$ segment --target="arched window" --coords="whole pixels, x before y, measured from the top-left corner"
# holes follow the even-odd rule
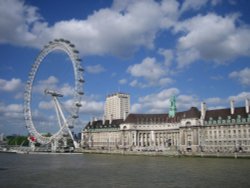
[[[191,122],[189,120],[187,123],[186,121],[186,126],[191,126]]]

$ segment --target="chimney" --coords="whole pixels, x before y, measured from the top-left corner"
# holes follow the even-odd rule
[[[234,102],[236,102],[232,99],[230,102],[230,105],[231,115],[235,114],[234,113]]]
[[[104,114],[102,122],[104,126],[106,118]]]
[[[205,120],[203,119],[205,119],[206,111],[206,104],[207,103],[203,102],[201,104],[201,119]]]
[[[90,121],[90,122],[91,127],[94,123],[95,119],[93,116]]]
[[[127,117],[127,112],[124,112],[123,119],[125,121]]]
[[[112,124],[113,116],[113,114],[110,115],[109,124]]]
[[[245,104],[246,113],[249,113],[249,99],[247,98],[246,97]]]

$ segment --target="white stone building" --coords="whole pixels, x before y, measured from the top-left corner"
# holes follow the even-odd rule
[[[106,98],[104,114],[106,120],[121,119],[125,119],[129,113],[130,111],[130,97],[128,94],[122,93],[116,93],[110,95]]]
[[[171,116],[168,114],[129,114],[126,119],[112,120],[101,120],[89,122],[82,132],[82,146],[92,149],[107,149],[111,150],[116,149],[121,149],[147,151],[179,150],[181,152],[185,152],[189,151],[196,152],[218,152],[231,153],[236,151],[241,152],[250,152],[250,124],[249,101],[246,99],[246,106],[235,108],[232,101],[231,103],[231,108],[210,110],[206,110],[206,103],[201,103],[201,110],[198,110],[195,106],[186,111],[180,112],[171,111]]]

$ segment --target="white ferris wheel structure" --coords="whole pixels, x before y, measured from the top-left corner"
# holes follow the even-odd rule
[[[73,128],[76,121],[79,117],[79,109],[82,105],[81,104],[81,99],[83,95],[83,83],[84,85],[83,73],[84,69],[81,65],[81,60],[78,55],[79,53],[76,49],[74,44],[67,40],[63,39],[55,39],[54,41],[50,41],[48,45],[45,45],[37,57],[33,65],[29,74],[25,89],[24,96],[24,116],[26,124],[26,127],[30,135],[39,143],[44,145],[49,144],[54,144],[61,140],[67,134],[73,141],[74,147],[78,148],[79,146],[72,133],[71,129]],[[74,88],[70,116],[66,117],[63,111],[59,100],[64,94],[54,90],[50,88],[45,88],[44,91],[45,94],[51,96],[56,114],[59,127],[58,131],[50,136],[45,136],[37,130],[32,118],[32,112],[31,108],[32,100],[32,88],[37,74],[40,66],[46,56],[50,53],[57,50],[61,51],[67,54],[70,59],[71,63],[73,67],[74,75]]]

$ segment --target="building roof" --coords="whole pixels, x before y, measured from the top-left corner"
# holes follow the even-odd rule
[[[237,119],[238,115],[239,116],[242,118],[247,118],[248,116],[248,114],[246,112],[245,107],[236,107],[238,108],[234,108],[234,114],[231,114],[231,112],[230,108],[224,109],[218,109],[210,110],[206,111],[205,120],[207,121],[211,118],[216,120],[217,119],[221,118],[222,119],[228,119],[229,115],[231,118],[232,119]]]
[[[147,123],[168,123],[174,123],[179,122],[182,120],[180,119],[193,118],[200,118],[200,112],[196,107],[192,107],[187,111],[181,112],[177,112],[175,116],[176,117],[169,117],[169,115],[167,114],[129,114],[125,121],[125,123],[140,123],[138,124]]]
[[[85,129],[89,129],[88,128],[92,129],[107,128],[119,128],[119,125],[125,121],[122,119],[114,119],[116,120],[112,120],[111,123],[109,120],[105,120],[103,124],[103,120],[99,120],[90,122],[86,125]]]
[[[192,118],[199,119],[201,116],[201,112],[195,107],[191,107],[189,110],[181,112],[177,112],[174,117],[169,117],[167,113],[161,114],[137,114],[133,113],[129,114],[125,121],[122,119],[117,119],[113,120],[110,122],[109,120],[105,120],[104,125],[102,120],[92,121],[94,122],[89,122],[85,128],[89,128],[93,129],[98,128],[119,128],[120,124],[124,123],[145,124],[154,123],[152,124],[163,123],[177,123],[181,121],[183,119],[194,119]],[[230,108],[222,109],[207,110],[206,113],[205,117],[205,121],[208,121],[212,119],[215,120],[222,119],[226,119],[230,116],[231,119],[237,119],[238,117],[243,118],[249,118],[250,113],[246,113],[245,107],[236,107],[238,108],[234,108],[234,113],[232,116]]]
[[[118,93],[113,93],[108,95],[107,98],[115,96],[124,95],[129,96],[129,94],[120,92],[116,92]]]

